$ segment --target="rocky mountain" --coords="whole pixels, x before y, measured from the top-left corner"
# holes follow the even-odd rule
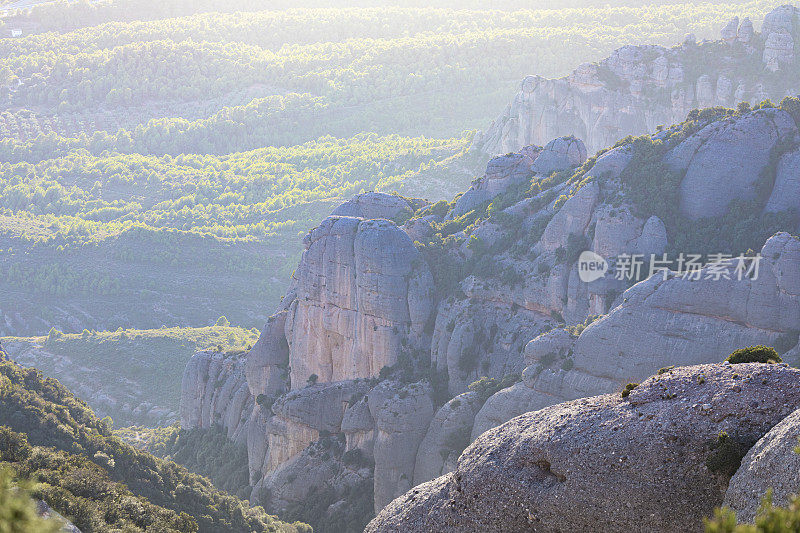
[[[572,135],[584,140],[591,152],[610,145],[626,135],[639,135],[655,130],[658,126],[679,123],[691,109],[715,106],[734,106],[742,101],[755,105],[766,99],[779,100],[785,96],[795,94],[800,59],[795,49],[799,34],[800,10],[786,4],[766,15],[758,33],[749,18],[731,20],[722,30],[720,40],[697,42],[690,34],[682,45],[671,48],[659,46],[626,46],[617,50],[608,58],[598,63],[581,65],[566,77],[553,80],[531,75],[525,78],[511,103],[486,131],[476,137],[473,146],[491,155],[517,151],[527,145],[544,143],[559,136]]]
[[[182,381],[181,423],[184,428],[224,426],[230,438],[247,445],[253,501],[290,519],[301,517],[322,531],[358,531],[370,516],[412,487],[462,468],[461,451],[485,432],[523,414],[567,401],[616,392],[626,383],[640,381],[663,367],[717,362],[738,347],[762,344],[775,346],[789,364],[800,363],[800,243],[798,239],[800,194],[796,161],[800,159],[800,100],[786,97],[780,105],[691,111],[685,121],[647,136],[627,138],[589,158],[581,140],[566,136],[493,159],[482,177],[452,203],[434,203],[366,192],[340,207],[304,240],[305,250],[290,288],[251,351],[240,359],[200,352],[189,362]],[[779,413],[743,414],[741,429],[733,419],[704,425],[703,438],[728,429],[745,431],[750,446],[791,411],[789,403]],[[705,368],[711,387],[686,393],[674,406],[702,410],[704,393],[718,386],[725,395],[737,387],[727,369]],[[602,438],[611,438],[618,401],[604,398],[569,405],[586,406],[609,426]],[[704,480],[707,498],[684,510],[687,521],[723,501],[721,483]],[[583,278],[586,251],[604,268],[595,279]],[[675,372],[675,386],[686,388],[697,370]],[[558,482],[559,474],[531,473],[543,484]],[[771,403],[786,395],[762,391],[755,376],[752,383]],[[425,488],[441,495],[451,487],[440,480]],[[637,257],[639,272],[626,277],[624,265]],[[393,524],[394,505],[376,527]],[[773,379],[795,379],[796,372],[787,369]],[[673,413],[655,421],[667,428]],[[687,255],[701,255],[690,270]],[[489,448],[476,443],[469,450]]]

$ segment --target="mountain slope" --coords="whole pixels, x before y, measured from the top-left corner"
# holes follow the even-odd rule
[[[513,1],[505,7],[526,8],[512,13],[490,9],[473,12],[446,1],[442,10],[411,1],[408,8],[379,6],[369,9],[264,9],[264,4],[240,0],[162,5],[150,0],[130,2],[107,1],[49,5],[21,17],[23,37],[0,39],[0,54],[7,59],[0,73],[0,161],[0,217],[0,297],[18,304],[0,309],[0,335],[45,335],[52,326],[64,332],[210,325],[220,314],[245,327],[260,326],[285,290],[301,249],[296,236],[320,223],[334,206],[365,189],[439,200],[458,194],[485,165],[485,153],[463,154],[472,137],[464,132],[487,124],[505,105],[517,80],[534,67],[540,75],[560,76],[579,60],[599,60],[615,48],[632,42],[675,43],[687,32],[710,37],[721,21],[735,15],[759,18],[772,7],[768,0],[740,3],[654,6],[635,1],[628,7],[598,7],[557,11]]]
[[[203,328],[164,328],[152,330],[125,329],[112,332],[85,331],[81,334],[63,334],[55,329],[47,337],[6,337],[0,338],[9,356],[22,365],[39,369],[46,375],[57,379],[66,387],[85,401],[100,418],[110,415],[116,427],[138,424],[154,426],[170,425],[178,419],[180,392],[179,380],[186,363],[195,351],[201,350],[242,351],[257,342],[257,331],[222,325]],[[225,324],[224,316],[219,323]]]
[[[118,527],[141,532],[153,525],[171,531],[286,531],[303,531],[305,526],[285,524],[212,487],[206,479],[189,473],[182,467],[138,450],[113,437],[104,422],[96,418],[86,404],[77,399],[55,380],[43,377],[35,369],[23,369],[7,359],[3,352],[0,362],[0,422],[3,444],[0,448],[3,462],[13,467],[21,475],[38,483],[35,494],[84,531],[104,531]]]

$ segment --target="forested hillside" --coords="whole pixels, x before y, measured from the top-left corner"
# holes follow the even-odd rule
[[[409,3],[401,7],[293,9],[247,1],[157,3],[150,0],[104,0],[94,3],[46,4],[24,13],[6,12],[3,35],[17,27],[23,36],[0,39],[0,277],[0,298],[16,305],[0,307],[0,335],[45,335],[52,327],[68,333],[124,327],[208,326],[224,313],[236,326],[260,327],[284,289],[299,252],[300,235],[315,225],[337,204],[362,190],[379,190],[438,201],[464,189],[487,161],[468,151],[474,129],[488,127],[526,74],[559,75],[627,43],[677,44],[687,32],[710,38],[731,15],[748,15],[758,20],[774,5],[762,0],[742,4],[650,5],[632,1],[613,8],[576,3],[571,10],[549,11],[544,4],[508,3],[491,12],[485,6],[442,3],[429,7]]]
[[[310,530],[303,524],[288,525],[268,515],[260,508],[251,508],[244,502],[217,490],[205,479],[170,461],[165,461],[131,447],[112,435],[105,422],[97,419],[89,408],[53,379],[45,378],[35,369],[24,369],[5,359],[5,355],[0,349],[0,467],[11,467],[18,477],[36,482],[33,496],[43,500],[85,532],[103,532],[113,530],[136,531],[216,532],[223,531],[269,531],[286,533]]]

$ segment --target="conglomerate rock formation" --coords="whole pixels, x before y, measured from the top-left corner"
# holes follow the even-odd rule
[[[718,362],[736,348],[760,344],[776,346],[788,363],[800,362],[800,254],[799,227],[800,100],[786,99],[780,106],[692,111],[684,122],[645,137],[626,139],[588,159],[583,142],[571,135],[494,158],[469,190],[451,203],[434,204],[382,193],[365,193],[344,204],[306,237],[304,252],[287,293],[250,353],[233,361],[220,354],[199,353],[189,364],[183,379],[182,420],[184,427],[225,426],[231,438],[247,443],[253,500],[276,512],[295,510],[312,500],[322,517],[352,516],[352,493],[368,494],[358,505],[363,512],[378,511],[412,487],[453,471],[461,451],[483,433],[519,415],[571,400],[614,392],[628,382],[640,381],[665,366]],[[648,271],[656,257],[694,251],[729,253],[693,272]],[[609,269],[590,282],[581,278],[581,251],[599,255]],[[647,259],[641,276],[631,280],[617,274],[621,257],[637,254]],[[737,270],[742,262],[760,252],[757,272]],[[719,503],[716,496],[687,512],[693,516]],[[759,426],[754,442],[770,428]]]
[[[733,106],[745,101],[755,104],[769,98],[776,100],[798,92],[792,81],[799,74],[795,44],[800,37],[797,32],[800,10],[786,4],[765,16],[760,32],[755,32],[751,20],[735,18],[726,25],[719,41],[697,43],[690,35],[681,46],[668,49],[660,46],[626,46],[617,50],[608,58],[595,64],[583,64],[566,77],[553,80],[531,75],[525,78],[512,102],[487,130],[475,139],[475,147],[491,155],[513,152],[532,144],[543,144],[556,137],[573,135],[583,140],[591,152],[610,145],[626,135],[639,135],[655,130],[657,126],[679,123],[691,109],[715,106]]]
[[[800,371],[784,366],[752,363],[734,365],[722,364],[675,368],[646,380],[624,397],[618,393],[571,401],[521,416],[479,437],[461,456],[455,471],[413,489],[387,507],[365,530],[369,533],[451,532],[456,533],[577,532],[629,530],[663,532],[704,530],[702,520],[722,503],[730,475],[726,464],[741,457],[725,447],[749,447],[800,405]]]

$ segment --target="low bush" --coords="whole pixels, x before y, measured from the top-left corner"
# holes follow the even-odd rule
[[[725,360],[731,364],[750,363],[779,363],[783,361],[780,356],[774,348],[761,345],[739,349],[730,354]]]

